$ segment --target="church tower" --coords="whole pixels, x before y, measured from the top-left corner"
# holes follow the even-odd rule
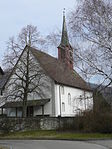
[[[71,69],[73,69],[73,49],[70,44],[69,42],[67,30],[65,18],[65,10],[64,8],[63,15],[63,24],[62,31],[61,42],[59,46],[58,47],[58,59],[63,62]]]

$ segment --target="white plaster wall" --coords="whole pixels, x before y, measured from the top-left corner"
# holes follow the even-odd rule
[[[41,97],[42,95],[44,99],[45,98],[51,98],[51,84],[52,80],[46,75],[45,76],[44,71],[38,62],[32,54],[30,51],[30,62],[33,63],[30,67],[31,67],[30,70],[30,75],[35,75],[38,70],[40,74],[40,71],[42,76],[40,80],[40,84],[39,86],[44,94],[44,95],[41,94],[41,96],[39,94],[35,93],[35,91],[30,93],[28,96],[28,100],[34,100],[41,99]],[[15,72],[20,76],[22,77],[24,76],[22,72],[17,68],[19,68],[23,69],[25,71],[24,65],[22,65],[22,63],[23,60],[26,64],[25,59],[26,61],[26,51],[25,51],[22,56],[16,67],[15,71],[13,74],[10,78],[5,87],[4,96],[5,97],[7,97],[7,95],[12,95],[10,94],[15,95],[11,97],[13,98],[11,99],[12,98],[8,98],[9,102],[11,100],[20,100],[18,99],[20,98],[16,99],[13,97],[17,95],[15,94],[18,93],[18,90],[14,92],[15,84],[15,83],[13,83],[16,79],[16,84],[22,84],[21,80],[17,77],[18,76],[14,74],[16,73]],[[38,85],[38,79],[39,81],[38,76],[37,74],[37,78],[35,78],[33,79],[33,83],[36,85],[34,86]],[[28,87],[31,88],[32,88],[32,84]],[[24,89],[20,88],[22,89],[18,89],[22,91]],[[22,61],[21,62],[21,58],[22,60]],[[37,85],[36,83],[37,81]]]
[[[47,76],[41,80],[42,85],[43,84],[45,84],[49,87],[42,87],[42,89],[44,93],[44,98],[49,98],[51,99],[49,103],[48,103],[44,106],[44,110],[45,114],[50,114],[48,115],[53,116],[53,108],[55,109],[55,113],[54,116],[59,116],[60,114],[61,113],[61,116],[73,116],[77,114],[79,108],[79,112],[80,110],[84,110],[88,108],[91,108],[92,103],[92,99],[88,98],[87,102],[86,100],[82,100],[82,102],[80,102],[80,98],[79,100],[80,94],[83,98],[84,94],[89,97],[93,95],[91,94],[93,93],[85,92],[85,94],[83,90],[70,87],[64,86],[64,94],[61,93],[59,87],[60,85],[55,84],[55,97],[54,97],[53,93],[54,94],[52,89],[54,85],[51,84],[53,84],[53,80],[52,80]],[[13,85],[8,87],[9,84],[12,83],[13,80],[17,77],[14,73],[9,80],[6,86],[6,88],[4,94],[4,95],[8,96],[7,95],[13,92]],[[28,100],[36,100],[40,99],[40,96],[39,96],[33,92],[28,96]],[[36,66],[39,66],[39,69],[42,69],[40,65],[31,52],[30,54],[31,60],[33,60],[32,63],[33,61]],[[35,107],[34,110],[34,115],[38,115],[42,113],[41,107],[40,109]],[[71,95],[71,105],[68,104],[68,93],[72,94]],[[62,103],[65,103],[65,112],[62,111]],[[22,57],[25,63],[25,61],[26,53],[24,52]],[[19,69],[14,70],[20,75],[22,73],[18,71],[20,70]],[[23,66],[20,60],[19,63],[16,65],[20,65],[22,68]],[[17,99],[10,99],[11,101],[14,100],[19,100]],[[16,83],[20,83],[19,79]],[[54,99],[52,98],[55,98],[55,102],[56,103],[53,102]],[[32,67],[32,73],[34,72]],[[60,100],[61,98],[61,103],[60,105]],[[55,107],[52,106],[55,104],[55,106]],[[13,114],[13,110],[12,108],[12,112]],[[61,108],[61,112],[60,111]],[[36,80],[35,81],[36,83]],[[60,95],[60,98],[59,97]]]
[[[52,102],[53,98],[52,87],[53,80],[48,77],[48,76],[44,74],[44,71],[38,62],[32,54],[30,51],[30,56],[31,64],[32,62],[34,66],[35,64],[35,70],[32,66],[31,69],[31,73],[30,75],[34,74],[32,73],[37,73],[37,71],[42,71],[44,75],[43,76],[40,83],[42,84],[41,88],[43,94],[44,93],[43,97],[39,96],[35,91],[29,94],[28,96],[28,100],[37,100],[49,98],[50,100],[50,102],[46,104],[45,103],[44,109],[44,113],[47,114],[52,115]],[[25,50],[21,58],[22,60],[22,61],[20,60],[17,65],[15,71],[12,76],[10,78],[6,85],[6,87],[4,93],[4,100],[6,96],[7,98],[7,95],[13,94],[14,88],[15,88],[15,84],[12,83],[15,79],[17,84],[19,84],[20,83],[21,85],[21,82],[18,78],[17,80],[17,75],[15,75],[15,72],[20,76],[23,75],[19,70],[18,68],[22,67],[24,71],[25,70],[23,64],[22,66],[22,62],[23,60],[25,64],[26,56],[26,52]],[[35,107],[34,110],[34,115],[37,115],[42,114],[42,110],[37,107]],[[13,115],[14,115],[14,109],[9,108],[8,110],[7,108],[7,112],[8,116]],[[17,99],[13,97],[14,98],[8,98],[8,101],[14,101],[12,100],[17,101],[22,99]],[[36,83],[36,79],[35,78],[34,83]],[[14,94],[16,95],[16,91]],[[38,84],[38,79],[37,82]],[[32,87],[31,85],[30,87]],[[12,85],[9,85],[10,84]]]
[[[64,87],[64,94],[62,94],[60,87],[60,85],[56,84],[55,87],[55,103],[56,115],[54,116],[60,116],[61,113],[61,116],[74,116],[80,112],[88,109],[92,109],[93,107],[93,97],[92,92],[90,92],[79,89],[66,86],[62,86]],[[70,93],[71,97],[71,104],[68,103],[68,93]],[[65,103],[65,111],[62,111],[62,103]]]

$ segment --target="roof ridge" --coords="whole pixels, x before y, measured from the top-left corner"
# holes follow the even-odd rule
[[[90,91],[90,89],[87,85],[86,83],[76,71],[74,70],[69,69],[65,64],[56,58],[55,58],[52,56],[44,52],[32,47],[26,46],[20,56],[17,62],[12,71],[9,75],[7,80],[6,81],[3,86],[4,87],[8,81],[11,75],[12,75],[16,68],[16,66],[18,63],[20,59],[26,48],[28,48],[32,53],[35,58],[35,61],[37,58],[37,62],[39,62],[41,67],[42,67],[44,71],[47,75],[48,76],[53,80],[56,82],[54,83],[62,84],[66,86],[68,86],[76,88],[85,90]]]
[[[45,52],[38,49],[37,48],[28,46],[28,48],[29,48],[36,51],[44,54],[48,56],[57,60],[59,60],[57,58]]]
[[[39,62],[41,66],[49,77],[58,83],[61,84],[68,86],[74,87],[77,88],[86,90],[90,90],[90,89],[87,85],[85,81],[74,69],[72,70],[66,66],[63,62],[58,59],[57,59],[52,56],[48,54],[31,47],[30,48],[32,53],[38,61]]]

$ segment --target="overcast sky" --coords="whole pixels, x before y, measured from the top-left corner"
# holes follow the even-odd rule
[[[62,24],[62,14],[63,8],[66,8],[66,13],[67,13],[76,6],[76,1],[78,0],[0,0],[0,64],[6,49],[6,43],[10,36],[15,36],[20,32],[21,28],[22,28],[28,24],[32,24],[32,25],[36,26],[43,35],[53,31],[53,29],[58,28],[60,28],[61,30]]]

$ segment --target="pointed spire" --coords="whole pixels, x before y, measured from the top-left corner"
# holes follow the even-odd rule
[[[62,33],[60,46],[65,46],[69,45],[69,42],[67,30],[65,16],[65,9],[64,7],[63,14],[63,22]]]
[[[61,61],[67,65],[65,66],[67,66],[71,69],[73,69],[73,49],[69,42],[67,31],[66,23],[65,18],[65,9],[64,7],[63,16],[63,24],[62,31],[61,42],[59,46],[58,47],[58,59]]]

